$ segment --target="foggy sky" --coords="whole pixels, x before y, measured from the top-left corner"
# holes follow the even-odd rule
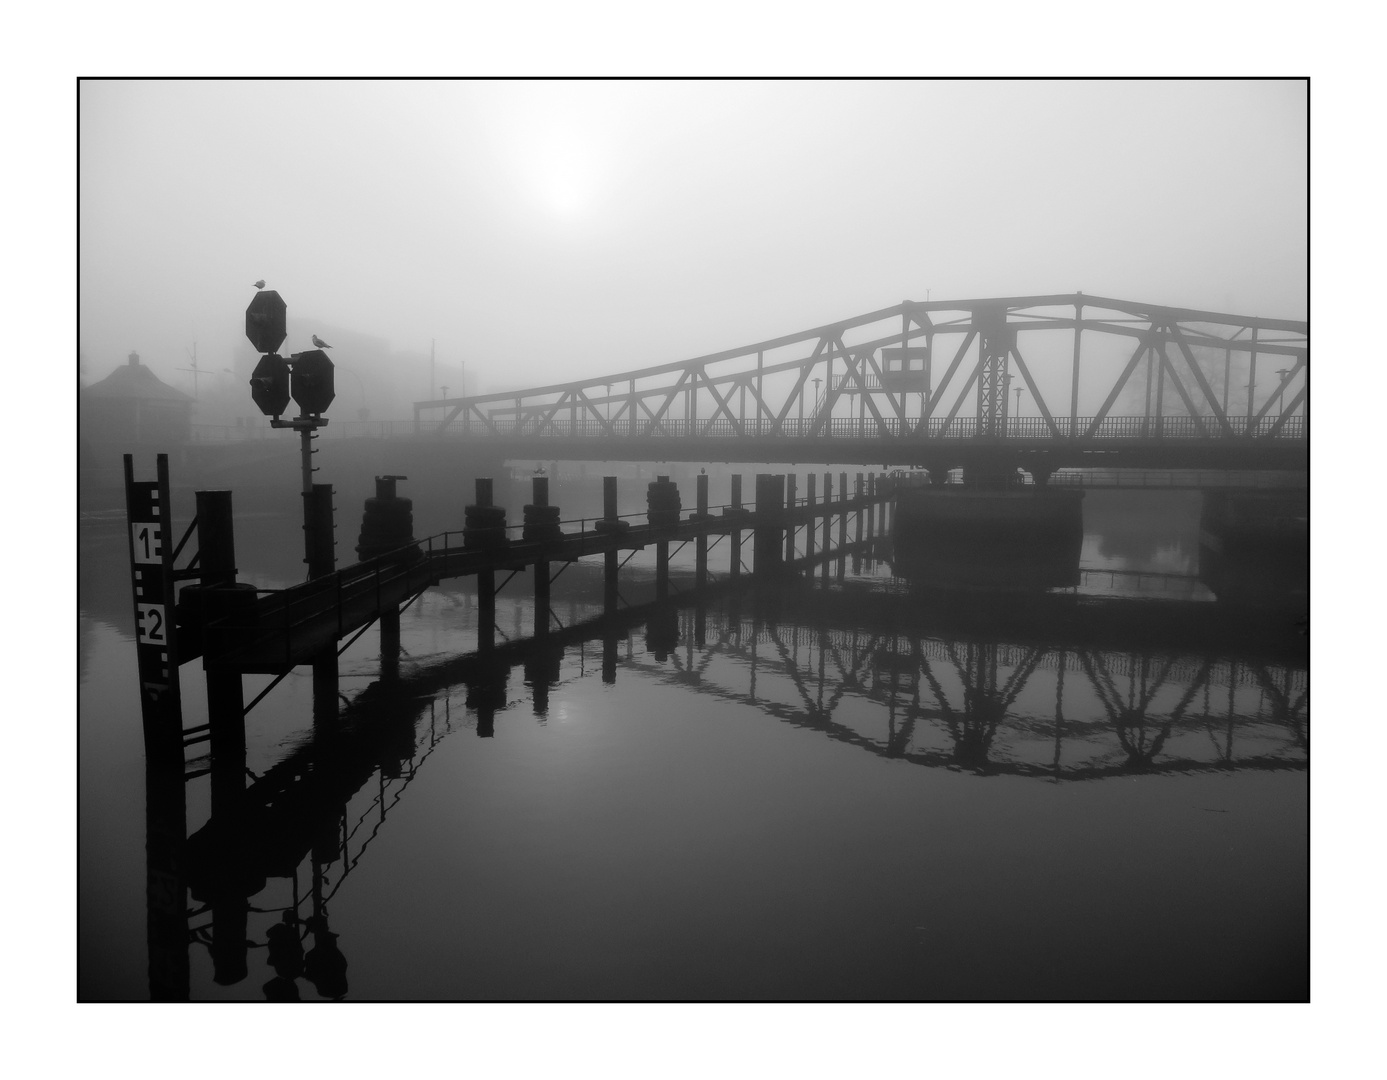
[[[394,350],[426,354],[435,339],[440,365],[466,360],[470,384],[482,391],[620,371],[742,345],[911,300],[1072,292],[1284,318],[1307,318],[1307,96],[1304,82],[176,82],[83,82],[79,91],[79,345],[88,384],[105,376],[133,349],[168,383],[191,391],[184,367],[194,340],[203,369],[229,368],[244,350],[243,311],[261,277],[289,303],[289,351],[308,347],[309,334],[333,327],[386,340]],[[405,388],[404,400],[427,397],[422,385]]]

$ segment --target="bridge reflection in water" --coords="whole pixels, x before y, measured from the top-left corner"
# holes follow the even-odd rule
[[[581,679],[641,680],[756,709],[769,721],[811,731],[873,755],[924,768],[1027,778],[1046,783],[1097,782],[1136,775],[1309,768],[1307,677],[1303,640],[1274,629],[1249,635],[1246,614],[1209,604],[1116,601],[1098,605],[1075,595],[1011,596],[1003,606],[924,604],[907,591],[849,587],[823,590],[806,583],[743,595],[693,595],[584,620],[542,636],[431,664],[382,663],[381,677],[349,701],[328,681],[315,696],[314,732],[237,796],[214,803],[211,819],[187,838],[182,755],[149,756],[150,991],[156,999],[190,995],[189,946],[209,949],[216,983],[232,986],[248,978],[248,950],[262,948],[275,975],[259,989],[268,999],[295,1000],[310,987],[323,999],[349,996],[347,944],[330,927],[330,907],[442,741],[460,730],[491,737],[497,724],[545,719],[554,696]]]

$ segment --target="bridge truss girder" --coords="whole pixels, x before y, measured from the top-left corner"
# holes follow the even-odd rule
[[[537,439],[887,439],[922,444],[1033,439],[1053,446],[1099,440],[1304,442],[1308,384],[1308,324],[1071,294],[960,301],[907,302],[826,326],[683,361],[522,390],[414,403],[416,423],[435,433]],[[924,357],[920,374],[905,382],[884,367],[884,350]],[[1140,417],[1113,412],[1142,370],[1148,386]],[[1135,346],[1113,379],[1110,356],[1093,357],[1098,342],[1125,339]],[[1233,357],[1247,365],[1246,406],[1238,417],[1230,400]],[[1007,391],[1019,376],[1037,416],[1011,416]],[[1275,379],[1257,378],[1258,361],[1282,363]],[[1066,335],[1067,372],[1053,347],[1055,334]],[[941,378],[934,380],[936,348],[951,358]],[[1102,398],[1097,411],[1081,416],[1080,401]],[[1214,389],[1222,366],[1222,395]]]

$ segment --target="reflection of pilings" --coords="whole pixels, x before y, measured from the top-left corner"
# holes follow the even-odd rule
[[[602,683],[610,685],[616,683],[616,672],[619,657],[618,648],[623,638],[615,633],[609,632],[603,636],[603,645],[601,675]]]
[[[480,669],[473,681],[469,683],[465,704],[477,714],[477,737],[489,738],[494,736],[494,721],[496,712],[506,707],[510,665],[502,663],[495,663]]]
[[[645,645],[647,651],[653,654],[657,662],[664,663],[679,641],[678,614],[678,607],[668,604],[658,604],[649,611],[646,622]]]
[[[523,670],[525,685],[531,688],[533,713],[538,718],[545,718],[547,714],[550,688],[559,681],[564,651],[562,644],[551,644],[547,641],[537,644],[524,661]]]
[[[181,736],[175,731],[156,732],[146,729],[146,836],[148,976],[151,1001],[189,1000],[190,986],[188,950],[189,930],[186,875],[184,863],[187,830],[184,753]]]

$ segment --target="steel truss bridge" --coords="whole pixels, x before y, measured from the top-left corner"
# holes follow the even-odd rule
[[[903,303],[825,326],[683,361],[515,391],[415,402],[414,429],[419,435],[487,441],[492,450],[511,457],[611,460],[818,462],[924,466],[933,469],[1023,464],[1046,477],[1053,468],[1100,464],[1128,467],[1306,469],[1308,464],[1308,323],[1137,303],[1081,294]]]

